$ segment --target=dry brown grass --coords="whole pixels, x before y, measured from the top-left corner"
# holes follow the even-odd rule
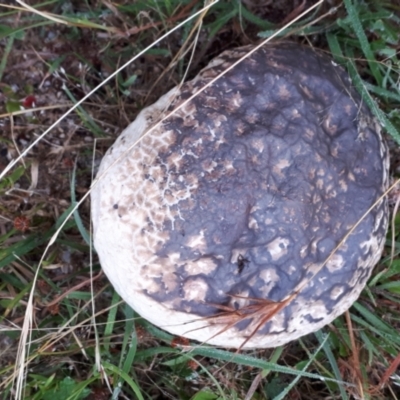
[[[170,11],[151,7],[136,13],[127,11],[130,2],[95,1],[89,8],[82,4],[64,3],[71,8],[68,19],[60,1],[39,8],[27,9],[21,1],[19,6],[3,4],[1,25],[22,29],[23,37],[6,35],[0,44],[4,51],[0,97],[1,111],[0,165],[3,169],[0,204],[1,263],[0,294],[2,318],[0,327],[2,389],[10,398],[42,398],[38,394],[60,389],[69,370],[75,386],[84,381],[92,391],[89,398],[99,398],[118,382],[126,368],[142,391],[151,397],[188,398],[208,386],[222,398],[267,398],[275,386],[277,395],[292,379],[287,373],[279,374],[266,363],[260,368],[255,360],[269,359],[276,363],[303,368],[307,360],[314,360],[313,371],[326,377],[338,377],[330,361],[315,359],[296,343],[282,350],[254,352],[241,358],[195,349],[183,360],[179,348],[166,351],[161,344],[172,338],[145,324],[139,326],[136,338],[131,339],[126,329],[133,328],[132,315],[122,307],[107,285],[82,235],[82,226],[90,231],[89,205],[87,195],[93,175],[104,152],[122,130],[144,106],[150,104],[169,88],[180,83],[185,76],[192,77],[215,55],[227,48],[256,41],[260,26],[246,20],[239,14],[221,25],[210,39],[208,34],[231,9],[229,5],[202,14],[175,31],[177,25],[200,9],[199,1],[174,2]],[[392,349],[382,349],[383,358],[373,353],[365,336],[358,335],[349,342],[339,321],[332,331],[344,337],[343,344],[332,341],[340,377],[356,385],[342,386],[355,397],[374,389],[374,396],[383,398],[396,392],[393,379],[395,361]],[[312,4],[284,1],[279,3],[243,1],[243,5],[257,18],[269,16],[276,25],[291,21]],[[334,393],[341,393],[336,384],[327,384],[304,377],[290,393],[290,398],[327,398]],[[326,23],[327,28],[345,12],[338,2],[339,14],[331,13],[329,5],[325,1],[311,21]],[[391,323],[397,326],[400,313],[397,295],[390,292],[382,312],[390,312]],[[136,58],[98,90],[92,90],[148,45],[154,49]],[[320,33],[294,39],[324,45]],[[376,358],[361,368],[358,359],[364,360],[363,350]],[[317,343],[311,338],[305,349],[316,349]],[[15,389],[6,389],[12,379],[19,379]],[[134,394],[133,384],[125,384],[126,393]],[[135,355],[127,349],[130,342],[136,350],[137,341],[139,346]],[[76,201],[80,201],[79,214],[72,214]],[[61,118],[72,103],[76,106],[67,116]],[[17,360],[13,357],[19,340],[21,344]],[[55,380],[46,387],[45,382],[53,376]],[[24,159],[8,164],[22,154]],[[77,108],[77,99],[85,99],[83,103]],[[165,41],[154,44],[167,33]],[[200,372],[193,372],[195,362]],[[126,354],[135,357],[127,361]],[[180,50],[185,43],[186,53]],[[394,273],[391,282],[399,277]],[[31,371],[27,375],[28,361]]]

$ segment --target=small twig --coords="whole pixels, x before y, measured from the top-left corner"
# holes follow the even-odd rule
[[[154,22],[154,21],[140,27],[135,26],[126,31],[118,30],[115,36],[118,37],[128,37],[158,26],[163,25],[165,21],[160,21]],[[184,18],[190,14],[190,10],[194,4],[198,3],[198,0],[194,0],[184,7],[178,15],[168,18],[166,22],[172,23],[180,20]]]
[[[378,385],[378,389],[382,389],[387,382],[390,378],[397,370],[400,364],[400,353],[398,353],[398,354],[387,369],[386,371],[382,377]]]
[[[98,279],[102,274],[102,270],[100,270],[100,271],[97,275],[92,278],[89,278],[71,288],[70,288],[65,292],[49,303],[45,306],[48,308],[57,304],[63,299],[71,293],[87,285],[92,281],[92,282]]]
[[[301,4],[288,14],[280,24],[280,25],[284,25],[288,23],[295,18],[301,13],[302,13],[304,9],[306,4],[306,0],[303,0]]]
[[[196,40],[191,43],[188,43],[197,30],[197,36],[199,32],[202,25],[202,21],[208,11],[208,9],[201,14],[199,16],[194,26],[189,33],[185,41],[177,53],[173,58],[169,64],[164,70],[158,77],[153,84],[149,90],[147,95],[143,101],[146,102],[153,90],[158,84],[168,71],[172,69],[178,62],[180,60],[193,48],[191,59],[190,61],[192,61],[193,56],[195,48],[195,44]],[[189,62],[185,72],[184,76],[180,85],[184,82],[190,66],[190,62]],[[192,2],[190,5],[195,2]]]
[[[244,400],[249,400],[253,399],[253,396],[262,379],[262,371],[260,371],[254,379],[248,391]]]
[[[346,311],[345,316],[348,327],[349,335],[352,349],[353,361],[352,370],[356,377],[357,381],[358,393],[360,398],[364,398],[364,394],[362,382],[362,378],[360,366],[359,355],[359,350],[355,340],[354,333],[351,320],[349,311]]]

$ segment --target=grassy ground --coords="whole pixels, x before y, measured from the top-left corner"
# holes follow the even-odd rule
[[[188,78],[192,77],[212,58],[223,50],[267,38],[316,3],[312,1],[218,1],[205,12],[185,22],[203,7],[203,2],[195,0],[81,1],[50,0],[45,2],[30,1],[31,10],[22,4],[0,1],[0,170],[5,170],[0,183],[0,390],[2,399],[197,399],[377,399],[400,398],[400,265],[397,235],[400,219],[394,218],[383,257],[359,300],[349,312],[321,331],[280,348],[236,353],[209,347],[194,347],[179,338],[174,338],[137,317],[115,294],[104,276],[90,246],[89,201],[84,197],[104,152],[138,112],[181,81],[188,67]],[[390,1],[326,1],[278,35],[326,50],[347,68],[360,92],[385,127],[392,155],[392,175],[399,175],[398,145],[400,141],[399,49],[400,7]],[[136,54],[142,54],[61,120],[62,115]],[[22,160],[5,171],[8,164],[29,148]],[[389,195],[394,209],[396,192]],[[32,330],[28,330],[26,315],[30,317]],[[192,43],[196,45],[190,64],[191,50]],[[79,200],[83,203],[70,215]]]

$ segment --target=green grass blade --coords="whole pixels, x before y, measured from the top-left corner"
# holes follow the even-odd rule
[[[236,354],[223,350],[210,347],[196,347],[191,350],[191,354],[215,358],[220,360],[262,369],[270,369],[271,371],[304,377],[320,380],[322,378],[327,381],[331,381],[338,384],[349,385],[347,382],[339,381],[335,379],[323,377],[317,374],[301,371],[274,363],[262,360],[246,354]]]
[[[128,374],[121,370],[121,369],[106,361],[103,361],[103,366],[105,370],[106,371],[113,374],[113,375],[121,377],[130,387],[135,394],[138,399],[140,400],[144,400],[144,398],[141,392],[139,387]],[[113,399],[118,399],[118,397],[114,397],[114,394],[112,398]]]
[[[11,34],[8,40],[4,50],[3,56],[0,63],[0,80],[1,82],[7,63],[8,57],[13,47],[14,42],[16,34],[17,33],[12,33],[14,34]]]
[[[134,321],[134,311],[125,303],[125,331],[121,354],[126,354],[125,360],[121,356],[120,366],[124,372],[129,373],[136,353],[137,347],[137,339]]]
[[[111,307],[109,311],[105,328],[104,333],[104,343],[103,345],[107,352],[110,350],[110,338],[113,332],[116,320],[117,311],[118,309],[117,304],[120,300],[118,293],[114,291],[113,296],[111,302]]]
[[[82,220],[78,211],[78,208],[76,208],[73,213],[76,225],[82,237],[88,246],[92,245],[91,244],[91,241],[90,236],[83,224]],[[70,186],[71,196],[71,202],[73,206],[76,206],[78,203],[76,199],[75,187],[76,173],[76,165],[75,163],[72,173]]]
[[[386,333],[394,336],[398,335],[398,332],[375,315],[366,308],[359,303],[357,302],[353,304],[353,306],[358,312],[378,330],[383,333]],[[400,342],[400,337],[399,339],[399,344]]]
[[[400,144],[400,134],[398,131],[387,117],[380,109],[377,104],[368,91],[366,86],[361,78],[353,61],[352,62],[353,55],[350,49],[347,49],[346,59],[345,57],[338,40],[336,36],[332,34],[326,34],[329,46],[335,59],[341,63],[345,63],[353,83],[356,88],[362,97],[364,102],[367,104],[380,123],[397,143]]]
[[[281,400],[285,398],[289,393],[292,388],[294,387],[301,377],[301,375],[297,375],[295,379],[277,396],[273,399],[276,400]],[[308,361],[302,370],[302,372],[305,372],[309,367],[321,350],[325,345],[329,336],[330,335],[326,335],[325,339],[322,342],[310,359]]]
[[[16,294],[14,298],[8,301],[7,300],[6,309],[1,311],[3,315],[0,315],[0,321],[3,321],[5,317],[9,315],[9,312],[14,311],[16,310],[19,302],[28,294],[31,289],[32,285],[28,284],[17,294]],[[2,305],[4,305],[3,301],[2,300]]]
[[[46,21],[48,20],[44,21],[41,21],[37,23],[33,24],[29,26],[16,28],[14,29],[7,27],[3,25],[0,25],[0,40],[8,36],[13,35],[17,38],[22,39],[25,31],[33,29],[39,27],[55,24],[51,21]]]
[[[106,136],[105,132],[98,126],[90,115],[80,106],[79,105],[76,109],[76,110],[78,114],[87,128],[91,130],[95,136],[99,137],[103,137]],[[74,105],[78,102],[72,93],[66,86],[67,85],[63,85],[63,89]]]
[[[5,249],[0,249],[0,268],[2,268],[18,258],[23,256],[31,251],[47,242],[52,237],[56,230],[54,227],[41,235],[39,234],[33,234],[21,241],[10,246]],[[72,224],[68,224],[64,227],[67,229],[76,224],[73,221]]]
[[[276,25],[263,19],[258,17],[250,12],[244,5],[241,5],[240,9],[239,10],[241,16],[248,21],[256,25],[260,28],[266,30],[272,30],[275,26]]]
[[[270,362],[276,364],[280,358],[283,352],[284,348],[285,347],[281,346],[276,348],[275,348],[270,358]],[[262,371],[262,374],[263,378],[267,377],[271,370],[267,369],[266,369]]]
[[[359,12],[357,9],[355,4],[353,4],[353,0],[344,0],[345,6],[347,10],[351,23],[353,30],[357,37],[359,41],[362,50],[366,58],[371,71],[379,86],[381,85],[382,81],[382,77],[378,67],[378,63],[376,61],[375,56],[372,50],[369,42],[361,22],[359,18]]]
[[[343,379],[340,373],[339,368],[337,364],[335,356],[334,356],[330,345],[330,341],[329,341],[326,336],[324,339],[322,332],[321,334],[321,331],[316,331],[315,335],[320,343],[320,344],[324,344],[323,349],[325,353],[332,368],[335,377],[338,381],[342,381]],[[347,394],[345,390],[344,386],[339,384],[339,389],[343,400],[347,400],[348,398]]]

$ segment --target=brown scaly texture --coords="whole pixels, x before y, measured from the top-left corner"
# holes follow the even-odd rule
[[[325,261],[346,234],[387,188],[388,176],[388,152],[380,133],[380,128],[352,86],[347,74],[328,57],[296,44],[282,43],[258,50],[147,134],[137,145],[127,151],[161,116],[169,113],[252,48],[247,47],[225,52],[215,59],[193,80],[173,89],[153,105],[142,111],[135,122],[126,129],[104,157],[92,195],[94,242],[104,270],[117,291],[138,312],[153,323],[173,333],[227,347],[239,347],[247,340],[244,347],[271,347],[280,345],[320,328],[342,313],[357,299],[381,253],[387,228],[388,211],[386,198],[373,209],[324,266]],[[282,304],[265,318],[250,317],[257,304]]]

